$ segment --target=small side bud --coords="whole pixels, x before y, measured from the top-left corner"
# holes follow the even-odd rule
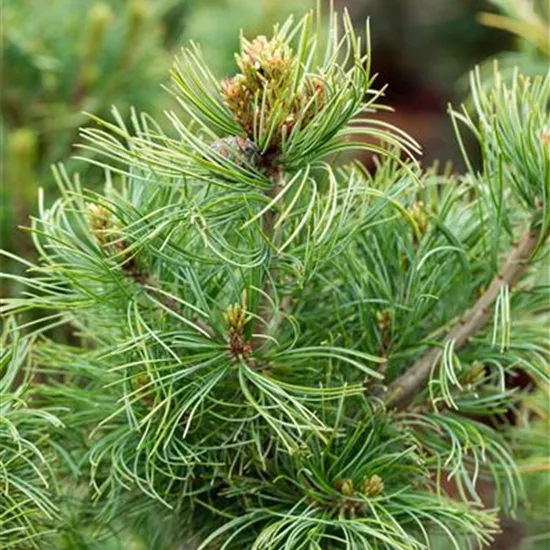
[[[484,378],[485,374],[485,366],[480,362],[476,361],[471,364],[469,369],[465,373],[462,378],[461,382],[469,389],[481,382]]]
[[[88,225],[92,234],[100,246],[103,247],[107,255],[121,259],[120,267],[123,272],[130,277],[137,283],[142,285],[152,283],[152,280],[148,273],[140,267],[139,262],[128,249],[128,243],[120,237],[121,233],[121,228],[106,208],[100,205],[90,203],[87,205],[88,221]]]
[[[384,490],[384,484],[382,479],[379,475],[375,474],[367,478],[363,479],[362,490],[363,495],[369,498],[373,498],[379,496]]]
[[[149,377],[146,373],[142,373],[137,376],[131,379],[132,388],[139,396],[142,403],[148,408],[152,408],[154,405],[154,399],[150,393],[148,386],[150,382]]]
[[[235,304],[228,307],[225,315],[225,319],[227,324],[229,333],[242,335],[246,322],[246,310],[239,304]]]
[[[350,479],[343,479],[337,481],[335,485],[335,489],[343,495],[347,497],[354,497],[356,493],[355,492],[353,481]]]
[[[347,479],[343,482],[341,491],[343,495],[350,497],[354,496],[355,492],[353,484],[353,482],[351,479]]]
[[[91,232],[97,241],[102,246],[108,245],[109,235],[114,229],[114,224],[110,212],[102,206],[91,203],[90,202],[87,206],[88,224]]]
[[[390,309],[384,309],[376,312],[376,319],[380,335],[383,350],[384,352],[390,343],[391,338],[392,322],[392,317]]]
[[[384,309],[376,312],[376,316],[378,327],[381,333],[387,333],[391,327],[392,322],[390,310]]]
[[[250,342],[244,340],[243,336],[245,327],[247,322],[246,315],[246,310],[239,304],[235,304],[230,306],[229,306],[224,316],[227,324],[228,332],[229,338],[228,336],[229,351],[234,358],[242,358],[249,359],[252,352],[252,347]]]

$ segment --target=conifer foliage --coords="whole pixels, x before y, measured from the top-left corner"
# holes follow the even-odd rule
[[[107,176],[104,195],[85,189],[60,166],[54,168],[62,196],[32,224],[32,234],[41,259],[17,280],[28,288],[23,295],[6,301],[3,312],[14,315],[33,309],[50,312],[29,327],[36,334],[28,352],[43,377],[30,408],[39,416],[54,406],[63,425],[51,430],[55,484],[48,499],[60,514],[39,520],[55,530],[34,547],[59,547],[59,532],[69,533],[65,495],[76,484],[86,513],[86,543],[65,535],[63,548],[96,548],[132,533],[148,548],[179,548],[265,550],[417,550],[441,547],[463,549],[487,545],[498,530],[498,510],[511,514],[522,502],[522,482],[504,423],[494,420],[522,406],[522,392],[508,389],[507,380],[520,368],[541,388],[548,382],[548,258],[550,151],[548,144],[550,75],[505,83],[496,72],[491,90],[472,75],[473,109],[450,112],[458,133],[470,130],[479,141],[483,165],[463,176],[421,169],[414,159],[419,147],[409,136],[373,117],[383,93],[374,87],[368,42],[356,35],[348,15],[330,14],[328,37],[313,15],[275,27],[272,38],[243,39],[236,76],[219,82],[210,74],[195,44],[182,52],[172,71],[172,91],[182,111],[165,113],[174,130],[168,136],[150,114],[134,112],[130,126],[114,110],[114,121],[99,120],[82,131],[83,146],[99,154]],[[83,343],[79,348],[48,341],[48,328],[70,322]],[[359,148],[379,155],[374,174],[349,158]],[[488,482],[494,487],[494,501],[483,501],[479,486]],[[27,461],[24,446],[17,456],[41,473],[39,455]],[[11,472],[11,460],[0,453],[0,472]],[[32,547],[13,538],[1,548]],[[40,507],[39,494],[29,500]]]
[[[59,428],[61,423],[52,412],[44,408],[39,409],[30,407],[31,393],[29,389],[32,370],[28,368],[30,340],[23,340],[10,322],[2,335],[0,353],[0,483],[2,489],[0,493],[0,548],[28,548],[37,547],[39,541],[47,532],[47,522],[57,519],[57,510],[52,498],[51,473],[48,461],[48,446],[49,428]]]

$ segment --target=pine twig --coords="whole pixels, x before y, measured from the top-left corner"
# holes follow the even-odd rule
[[[210,325],[203,320],[197,315],[194,315],[192,319],[195,324],[203,331],[209,335],[210,337],[214,337],[214,332]]]
[[[527,271],[529,264],[528,262],[541,237],[541,229],[536,230],[527,230],[511,252],[502,269],[492,281],[489,287],[477,301],[473,307],[448,334],[444,341],[454,341],[454,350],[458,351],[467,345],[473,336],[486,325],[491,315],[491,306],[498,296],[503,286],[513,287]],[[429,379],[433,366],[440,360],[442,353],[442,347],[433,348],[421,357],[402,375],[393,382],[389,386],[382,396],[385,407],[401,409],[411,401],[417,392],[423,388]]]
[[[137,266],[134,258],[130,258],[130,260],[122,266],[125,272],[148,293],[155,296],[164,306],[178,315],[182,313],[180,304],[176,300],[169,296],[162,290],[158,281],[151,275],[145,272]],[[194,315],[192,319],[193,323],[200,328],[202,332],[206,334],[211,338],[214,336],[214,331],[210,326],[197,315]]]

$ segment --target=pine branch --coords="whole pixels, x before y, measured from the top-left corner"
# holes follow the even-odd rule
[[[478,300],[473,307],[448,334],[445,341],[454,341],[454,350],[458,351],[466,346],[470,341],[487,323],[491,316],[491,306],[496,299],[504,285],[512,288],[526,272],[529,266],[529,259],[541,238],[541,228],[533,230],[528,229],[517,244],[515,244],[511,253],[506,261],[502,270],[495,277],[488,288]],[[433,367],[441,358],[443,346],[437,348],[433,348],[416,361],[406,372],[390,384],[382,398],[387,408],[403,409],[425,385],[429,379]]]
[[[7,300],[0,311],[53,313],[23,326],[38,335],[29,360],[44,377],[29,411],[19,406],[18,442],[7,424],[0,435],[16,458],[33,461],[4,467],[0,451],[0,481],[30,478],[28,496],[44,511],[50,492],[31,470],[34,465],[59,477],[60,512],[40,522],[56,529],[46,547],[58,547],[65,535],[117,533],[102,545],[127,545],[126,534],[142,537],[144,546],[172,550],[180,545],[233,548],[336,548],[346,550],[373,548],[434,549],[434,541],[458,549],[488,545],[497,531],[497,507],[513,512],[522,501],[515,442],[478,418],[522,408],[527,390],[510,391],[506,377],[518,363],[535,384],[548,382],[548,342],[540,319],[549,302],[542,261],[529,268],[529,289],[507,298],[547,236],[549,154],[546,135],[550,79],[519,78],[490,92],[473,83],[476,117],[461,110],[453,120],[469,127],[481,143],[482,168],[463,178],[403,162],[395,148],[415,150],[406,134],[364,117],[376,107],[369,61],[347,13],[340,31],[336,14],[331,14],[328,32],[315,32],[312,16],[276,27],[274,38],[242,39],[237,75],[219,83],[202,60],[198,46],[187,49],[173,76],[185,120],[170,112],[171,134],[151,117],[133,111],[128,123],[120,113],[84,131],[90,149],[105,155],[97,164],[106,168],[106,196],[88,193],[61,168],[57,171],[62,197],[34,221],[31,230],[41,261],[36,267],[23,260],[33,277],[8,276],[28,289],[21,297]],[[373,379],[383,380],[389,357],[409,357],[412,348],[420,359],[381,393],[387,407],[375,407],[364,388]],[[500,251],[499,227],[511,230],[530,213],[540,222],[506,253],[499,276],[480,250]],[[358,147],[385,155],[372,175],[362,168],[340,166],[336,159]],[[68,321],[94,345],[60,345],[50,340],[51,328]],[[488,331],[495,308],[502,326],[502,348],[477,346],[451,355]],[[84,514],[74,514],[68,472],[78,486],[90,485],[89,495],[82,495]],[[62,412],[63,426],[42,427],[43,405]],[[16,446],[45,437],[47,454],[21,453]],[[471,274],[489,284],[482,297],[470,299]],[[493,511],[481,507],[486,479],[494,483]],[[444,344],[419,348],[417,334],[431,320],[425,340]],[[395,416],[392,410],[425,396],[429,387],[431,397]],[[20,503],[7,501],[18,529]],[[446,414],[425,408],[442,401]],[[13,353],[22,361],[24,345],[15,345]],[[85,509],[92,495],[97,502],[90,514]],[[461,322],[445,320],[447,316],[459,311]],[[509,343],[509,326],[514,321],[515,340]],[[0,375],[0,410],[4,402]],[[0,352],[0,374],[6,357]]]
[[[128,256],[128,260],[121,266],[125,273],[130,277],[148,293],[157,299],[168,309],[179,315],[182,313],[180,305],[174,298],[164,291],[163,291],[159,282],[154,276],[140,268],[136,260],[133,256]],[[211,338],[215,335],[214,331],[208,324],[197,315],[192,316],[193,323],[206,335]]]

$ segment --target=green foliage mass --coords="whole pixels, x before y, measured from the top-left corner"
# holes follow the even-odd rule
[[[472,75],[473,109],[450,112],[458,133],[470,130],[478,140],[484,162],[464,176],[420,167],[413,158],[419,146],[403,132],[376,119],[381,97],[370,70],[369,42],[356,35],[348,15],[330,14],[328,39],[313,15],[277,26],[271,38],[242,39],[236,76],[220,82],[209,70],[196,45],[184,50],[172,71],[172,90],[180,109],[166,112],[171,131],[150,115],[132,111],[129,124],[117,110],[109,122],[98,117],[80,133],[92,161],[105,170],[105,194],[86,189],[60,165],[54,170],[62,196],[33,222],[32,233],[39,260],[27,265],[29,276],[5,275],[26,287],[24,294],[4,301],[3,313],[17,315],[35,309],[49,313],[28,325],[37,340],[29,359],[44,377],[36,396],[36,409],[56,407],[65,428],[51,431],[56,443],[58,529],[39,548],[58,547],[60,532],[66,548],[123,543],[125,536],[139,537],[143,547],[175,549],[185,544],[205,550],[429,550],[439,542],[458,550],[488,545],[498,530],[498,511],[512,513],[523,505],[523,482],[518,460],[533,447],[526,437],[520,451],[506,426],[498,428],[493,420],[522,407],[525,390],[508,388],[507,379],[520,369],[538,385],[548,384],[547,282],[550,172],[550,74],[528,79],[516,74],[509,84],[496,73],[490,90]],[[83,345],[66,346],[46,338],[49,328],[70,323]],[[378,153],[375,173],[340,160],[356,149]],[[432,351],[438,350],[426,376],[407,378]],[[67,503],[66,489],[77,485],[84,510]],[[490,483],[495,497],[484,502],[481,486]],[[411,397],[395,405],[395,388]]]
[[[30,358],[28,353],[31,341],[21,339],[11,322],[2,335],[0,343],[0,530],[0,549],[40,547],[40,543],[52,530],[47,528],[58,517],[56,507],[52,499],[55,481],[50,468],[49,460],[52,455],[49,439],[49,428],[59,428],[62,423],[46,408],[35,408],[30,404],[33,397],[30,378],[33,370],[25,368]]]

